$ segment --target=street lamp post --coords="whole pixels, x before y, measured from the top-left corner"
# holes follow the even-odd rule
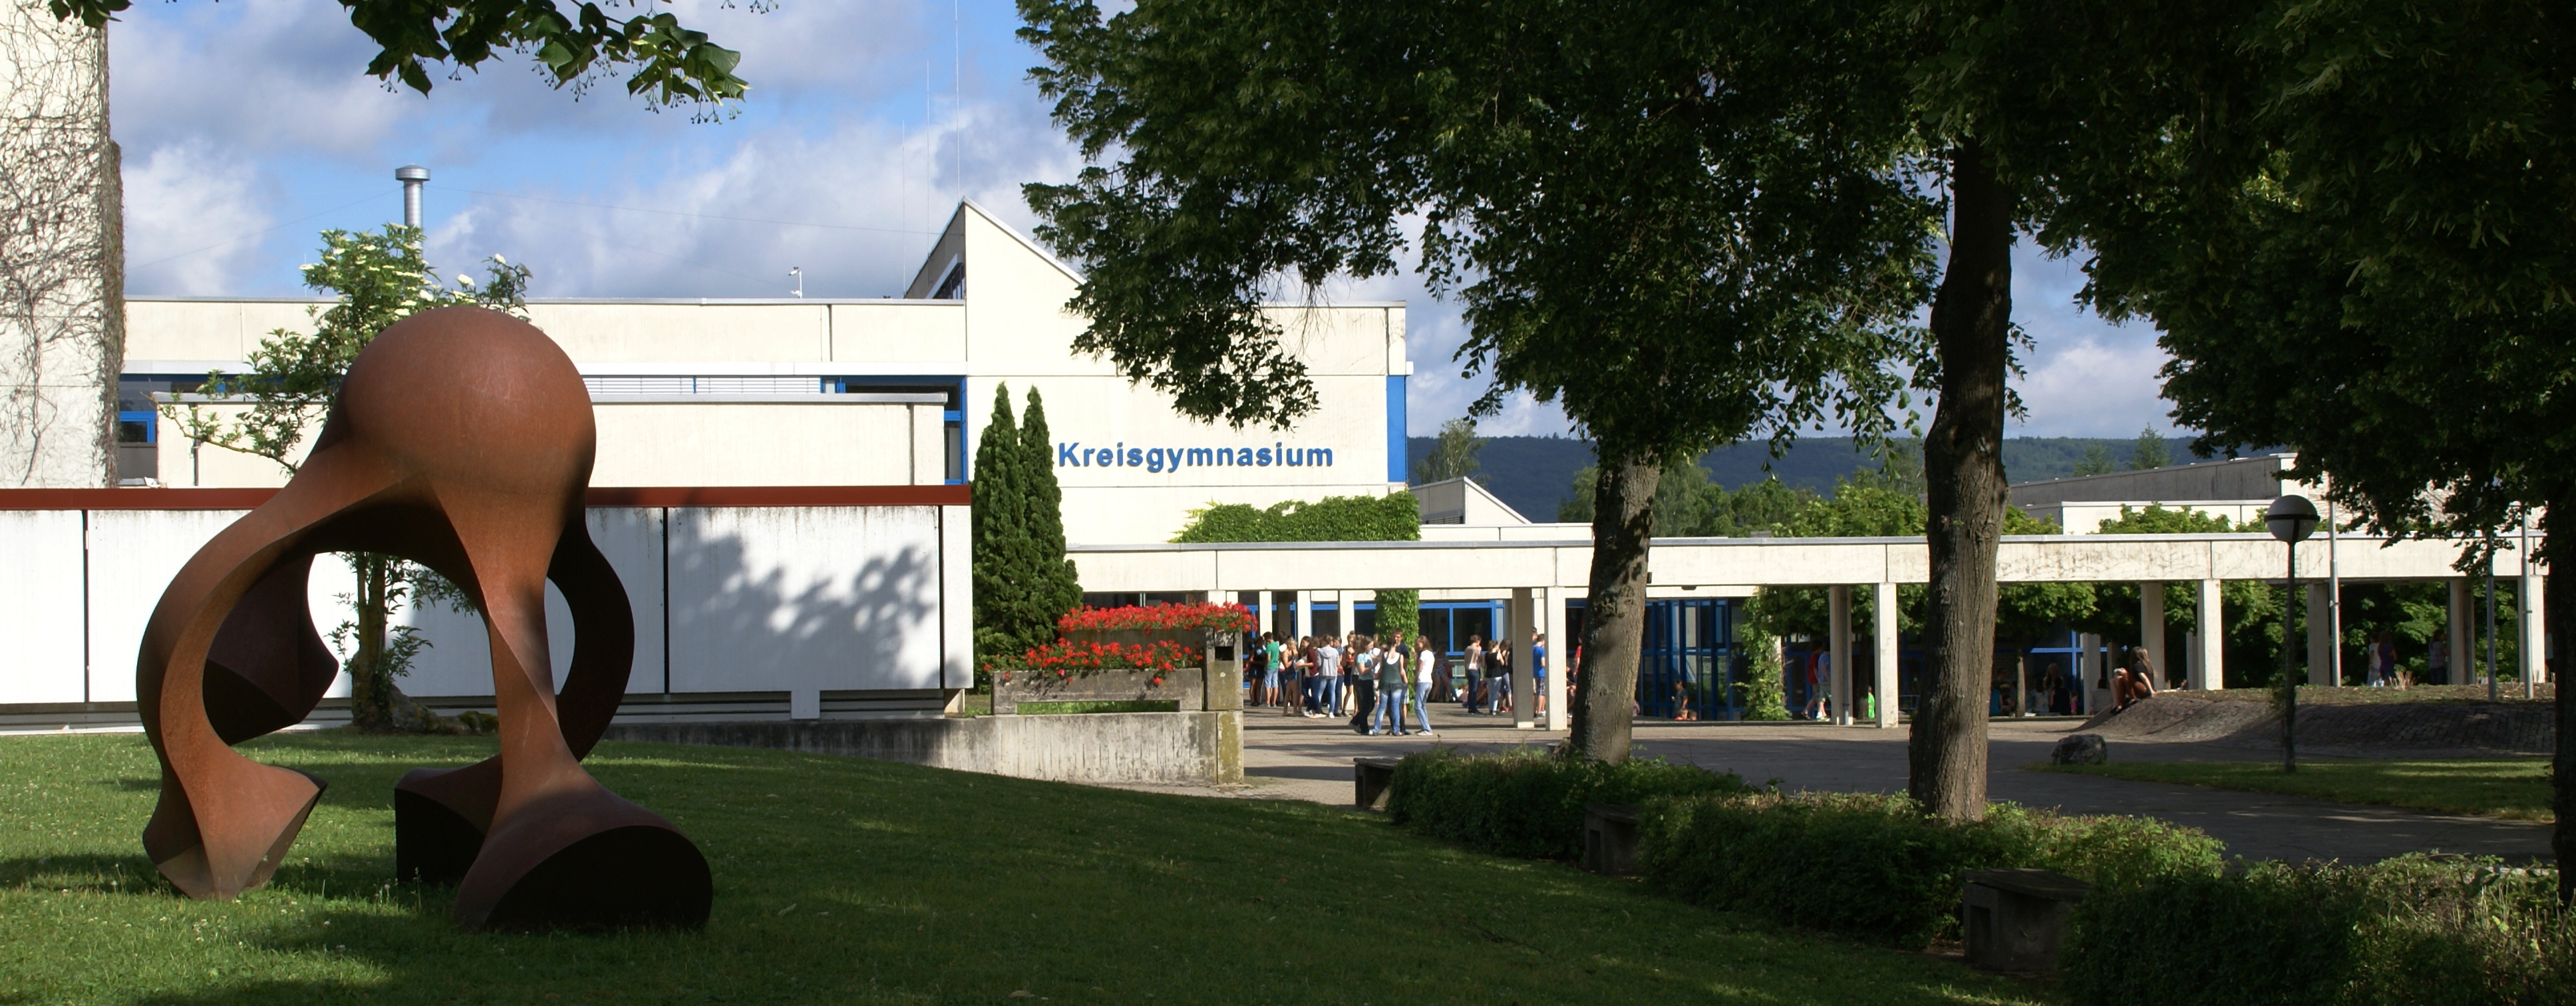
[[[2295,729],[2297,680],[2293,675],[2292,650],[2296,634],[2292,631],[2292,616],[2296,609],[2298,582],[2296,560],[2296,544],[2311,535],[2319,522],[2318,512],[2307,498],[2297,495],[2285,495],[2278,498],[2266,509],[2265,524],[2274,536],[2288,545],[2288,564],[2285,591],[2280,687],[2282,691],[2282,739],[2285,773],[2295,773]]]

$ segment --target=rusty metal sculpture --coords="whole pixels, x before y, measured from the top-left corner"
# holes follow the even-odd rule
[[[253,762],[229,745],[299,722],[318,704],[338,668],[313,630],[304,595],[311,556],[328,551],[371,551],[411,558],[456,582],[485,614],[499,722],[500,755],[461,769],[411,771],[396,786],[398,874],[459,885],[454,919],[467,929],[701,925],[713,900],[709,869],[697,847],[661,817],[606,790],[577,764],[603,734],[624,693],[634,651],[631,608],[616,575],[588,536],[582,508],[596,440],[588,394],[573,364],[550,339],[515,317],[477,308],[449,306],[390,325],[354,362],[307,460],[279,494],[217,535],[182,568],[156,606],[142,643],[137,676],[142,717],[163,769],[160,801],[142,837],[151,860],[182,892],[199,899],[227,899],[270,879],[326,785],[307,773]],[[576,649],[560,691],[552,680],[543,604],[549,578],[572,607]]]

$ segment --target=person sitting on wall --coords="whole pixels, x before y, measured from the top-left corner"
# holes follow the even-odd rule
[[[1685,682],[1676,681],[1674,685],[1674,721],[1697,721],[1700,717],[1691,706],[1689,691]]]
[[[2152,658],[2144,647],[2132,648],[2129,666],[2123,668],[2114,676],[2114,712],[2123,711],[2131,705],[2154,695]]]

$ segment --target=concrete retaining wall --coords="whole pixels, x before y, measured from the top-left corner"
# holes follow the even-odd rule
[[[625,724],[612,726],[606,736],[612,740],[764,748],[870,758],[1033,779],[1085,783],[1209,784],[1241,780],[1240,729],[1231,712],[1178,712],[792,722]]]

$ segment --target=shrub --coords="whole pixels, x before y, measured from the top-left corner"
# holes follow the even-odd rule
[[[1256,620],[1247,607],[1231,603],[1176,603],[1112,608],[1077,608],[1061,616],[1056,623],[1059,633],[1069,635],[1079,632],[1129,631],[1193,631],[1250,632]]]
[[[2068,817],[1998,804],[1984,822],[1951,823],[1928,817],[1908,797],[1882,794],[1782,794],[1771,792],[1658,801],[1647,805],[1640,836],[1639,867],[1649,882],[1685,900],[1759,915],[1794,925],[1878,938],[1900,946],[1919,947],[1956,931],[1963,876],[1969,870],[2017,867],[2048,868],[2103,885],[2135,885],[2141,878],[2176,871],[2213,875],[2220,869],[2219,844],[2196,831],[2142,819]]]
[[[2498,861],[2412,855],[2369,866],[2255,864],[2240,875],[2172,874],[2098,893],[2078,907],[2064,958],[2066,985],[2076,1002],[2106,1004],[2405,1004],[2569,1002],[2576,997],[2576,949],[2565,910],[2556,905],[2554,871],[2508,869]]]
[[[1177,669],[1194,667],[1204,664],[1204,649],[1166,640],[1142,644],[1061,640],[1025,652],[1016,662],[987,662],[985,668],[1008,681],[1015,671],[1038,675],[1052,674],[1060,678],[1101,670],[1152,670],[1169,674]]]
[[[1653,798],[1747,791],[1740,777],[1656,759],[1608,763],[1526,748],[1500,754],[1468,756],[1444,746],[1408,755],[1399,762],[1390,785],[1388,811],[1391,821],[1411,831],[1502,854],[1534,858],[1574,859],[1580,856],[1586,803],[1641,804]]]

